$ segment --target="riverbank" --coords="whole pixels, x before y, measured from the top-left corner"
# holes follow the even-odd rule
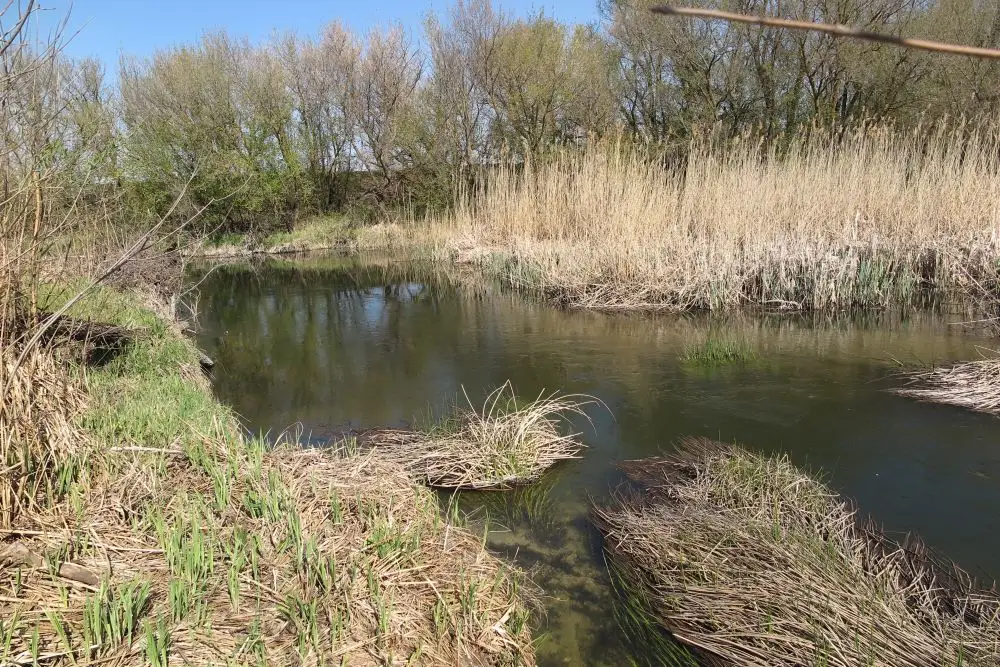
[[[224,259],[264,255],[279,255],[328,250],[349,252],[361,250],[364,246],[358,240],[366,238],[362,227],[351,223],[345,216],[331,215],[308,218],[296,224],[291,231],[277,232],[258,238],[243,234],[223,234],[199,239],[185,251],[188,256],[209,259]]]
[[[481,187],[461,194],[453,213],[437,222],[456,259],[469,258],[512,285],[538,292],[566,306],[612,310],[653,310],[730,309],[748,305],[799,310],[879,308],[908,303],[930,290],[970,293],[990,292],[997,279],[1000,178],[995,136],[944,131],[928,137],[868,129],[854,131],[838,141],[819,135],[803,139],[781,154],[749,144],[720,148],[694,141],[683,167],[667,168],[633,150],[613,144],[597,144],[584,152],[560,153],[551,160],[499,168]]]
[[[666,166],[638,149],[604,141],[576,151],[559,151],[545,158],[496,166],[475,187],[458,189],[449,212],[425,219],[353,228],[347,241],[342,228],[315,223],[269,245],[271,252],[333,246],[416,252],[445,262],[471,265],[513,287],[568,307],[608,310],[720,310],[751,306],[791,310],[828,310],[887,307],[909,303],[932,291],[993,298],[998,284],[1000,168],[996,135],[959,129],[908,135],[865,127],[835,139],[816,132],[779,153],[750,143],[719,146],[693,139],[683,163]]]
[[[2,371],[7,394],[0,415],[0,444],[6,464],[0,574],[6,594],[0,605],[0,662],[62,664],[92,661],[270,664],[341,662],[352,664],[534,664],[529,625],[530,588],[519,573],[485,551],[482,539],[460,524],[456,515],[443,516],[436,497],[396,465],[344,443],[328,449],[302,449],[289,440],[274,448],[244,435],[233,413],[214,398],[200,370],[198,352],[150,301],[122,291],[100,288],[71,310],[74,317],[111,322],[132,333],[126,345],[98,354],[99,362],[84,366],[66,350],[39,350],[17,365],[5,346]]]

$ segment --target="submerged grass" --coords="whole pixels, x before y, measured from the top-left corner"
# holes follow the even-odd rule
[[[0,489],[4,512],[0,535],[0,664],[449,664],[533,664],[526,591],[521,575],[484,551],[481,539],[442,514],[432,491],[414,484],[406,470],[380,457],[343,448],[304,449],[291,442],[274,446],[244,436],[230,411],[215,401],[199,371],[197,351],[168,323],[132,296],[100,289],[75,312],[95,312],[138,331],[131,344],[101,366],[86,368],[56,360],[53,350],[41,350],[15,369],[5,346],[0,376],[6,391],[0,406],[0,450],[5,465]]]
[[[604,536],[607,556],[630,585],[623,593],[632,597],[640,625],[656,625],[690,647],[704,664],[753,666],[794,665],[852,666],[857,665],[995,665],[1000,659],[1000,601],[994,591],[977,591],[967,573],[933,555],[915,539],[900,545],[889,540],[873,525],[860,521],[853,509],[823,484],[802,473],[783,458],[771,458],[703,439],[684,441],[676,456],[624,464],[627,475],[644,489],[639,495],[623,495],[610,505],[595,507],[593,516]]]
[[[435,487],[473,489],[501,489],[533,482],[557,462],[578,457],[583,448],[575,433],[563,434],[563,424],[571,414],[586,417],[584,407],[595,402],[591,397],[542,393],[534,401],[520,402],[510,382],[490,392],[479,409],[465,396],[466,405],[456,404],[451,413],[422,430],[377,429],[362,433],[358,440],[363,447],[397,463],[423,482]]]
[[[706,367],[714,367],[752,363],[757,357],[755,350],[746,341],[719,338],[710,336],[698,343],[686,346],[681,355],[681,359],[684,363]]]

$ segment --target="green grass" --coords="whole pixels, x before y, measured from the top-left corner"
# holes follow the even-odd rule
[[[159,448],[183,446],[202,435],[218,431],[216,424],[232,418],[231,411],[220,403],[198,382],[199,356],[194,344],[182,336],[160,317],[146,307],[136,295],[104,287],[98,287],[70,308],[69,315],[119,325],[140,332],[135,341],[104,365],[84,370],[91,401],[81,424],[101,442]],[[83,286],[79,282],[60,288],[48,286],[39,302],[51,309],[57,308]]]
[[[355,231],[344,216],[332,214],[325,216],[308,219],[296,225],[292,232],[280,232],[274,233],[265,238],[262,244],[265,251],[322,249],[347,244],[355,238]]]
[[[756,352],[747,342],[738,340],[717,338],[712,335],[701,342],[686,346],[681,355],[681,360],[685,363],[705,367],[716,367],[747,364],[756,360],[757,356]]]
[[[242,246],[246,240],[246,236],[240,233],[228,232],[211,235],[204,239],[204,243],[206,247],[214,248],[218,248],[236,246]]]

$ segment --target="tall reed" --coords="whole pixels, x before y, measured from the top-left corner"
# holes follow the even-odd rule
[[[996,279],[1000,214],[1000,134],[999,128],[973,129],[959,126],[902,134],[880,127],[863,127],[838,138],[819,131],[802,137],[780,152],[749,141],[727,144],[694,139],[683,165],[667,167],[646,153],[616,142],[595,143],[583,151],[563,151],[543,160],[498,165],[478,186],[458,193],[456,209],[433,228],[446,238],[453,257],[495,267],[510,282],[536,290],[571,306],[608,309],[654,309],[727,308],[749,304],[800,309],[883,307],[910,299],[926,288],[989,290]]]

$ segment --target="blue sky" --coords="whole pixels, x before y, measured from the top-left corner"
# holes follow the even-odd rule
[[[113,71],[120,52],[137,55],[149,55],[156,49],[195,41],[205,32],[224,29],[236,36],[246,36],[255,41],[265,39],[274,31],[292,30],[304,34],[316,34],[323,25],[338,17],[354,31],[362,33],[375,26],[397,21],[417,32],[427,11],[443,12],[451,5],[449,0],[112,0],[39,0],[45,10],[41,24],[43,30],[70,12],[69,33],[76,33],[66,50],[71,56],[97,56]],[[590,22],[597,19],[596,0],[500,0],[497,4],[508,12],[520,15],[542,10],[548,15],[569,22]]]

